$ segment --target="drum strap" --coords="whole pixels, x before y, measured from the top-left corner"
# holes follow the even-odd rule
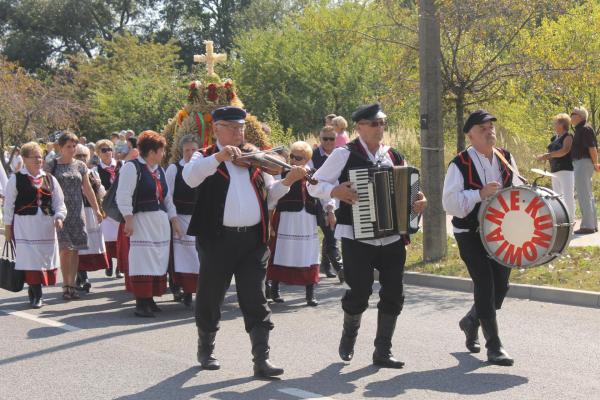
[[[527,184],[528,182],[524,177],[520,176],[518,172],[507,160],[504,156],[497,148],[493,147],[493,151],[496,156],[503,162],[506,167],[512,171],[514,175],[518,177],[524,184]]]

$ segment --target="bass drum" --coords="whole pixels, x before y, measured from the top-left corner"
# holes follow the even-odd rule
[[[560,255],[568,246],[572,233],[573,222],[570,218],[565,205],[559,195],[547,188],[539,186],[527,186],[508,187],[500,191],[494,196],[482,202],[478,215],[481,240],[490,257],[500,264],[510,268],[529,268],[538,266],[548,263]]]

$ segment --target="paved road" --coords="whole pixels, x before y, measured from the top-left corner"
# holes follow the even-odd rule
[[[24,294],[0,293],[0,399],[160,399],[177,400],[200,399],[301,399],[305,398],[356,399],[368,398],[441,399],[473,398],[514,399],[597,399],[600,392],[600,310],[508,299],[501,315],[502,336],[507,348],[517,360],[513,368],[491,366],[482,361],[483,356],[466,354],[456,323],[470,303],[467,294],[407,286],[407,301],[394,338],[394,353],[408,363],[403,371],[379,370],[369,364],[376,324],[376,311],[374,301],[365,316],[357,343],[355,359],[349,364],[342,363],[337,355],[341,316],[339,300],[344,288],[327,279],[317,288],[321,304],[318,308],[305,308],[301,289],[284,288],[287,303],[273,306],[276,327],[272,334],[272,360],[287,369],[283,379],[275,381],[255,380],[251,375],[250,344],[243,327],[234,292],[229,293],[224,307],[222,328],[217,338],[217,354],[222,364],[221,371],[200,371],[195,360],[195,329],[191,311],[165,297],[159,303],[164,311],[153,321],[133,317],[131,297],[122,290],[122,281],[93,273],[93,292],[80,301],[62,302],[58,288],[49,289],[45,297],[48,304],[41,310],[28,310]]]

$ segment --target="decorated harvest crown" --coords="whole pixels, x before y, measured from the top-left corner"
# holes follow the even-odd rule
[[[194,62],[205,62],[207,67],[207,74],[204,82],[198,81],[192,81],[189,85],[188,102],[183,108],[179,110],[174,118],[169,120],[163,131],[168,144],[170,162],[177,162],[181,157],[179,146],[180,138],[188,134],[193,134],[198,136],[201,148],[212,145],[214,140],[212,129],[212,111],[223,106],[234,106],[244,108],[243,104],[236,93],[234,83],[231,79],[221,80],[214,70],[215,63],[226,61],[226,54],[218,54],[213,52],[213,41],[205,41],[206,49],[206,55],[194,55]],[[249,114],[246,120],[245,140],[261,148],[269,148],[270,144],[261,124],[256,117]]]

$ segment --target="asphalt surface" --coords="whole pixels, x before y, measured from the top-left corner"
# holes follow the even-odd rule
[[[177,400],[200,399],[361,399],[365,398],[452,399],[467,397],[475,399],[600,399],[600,310],[509,299],[500,313],[501,338],[516,362],[514,367],[491,366],[484,362],[484,354],[467,354],[457,322],[470,305],[470,294],[408,286],[405,309],[399,320],[393,342],[395,355],[407,363],[403,370],[377,369],[370,364],[376,325],[377,286],[359,334],[354,361],[342,363],[337,354],[342,316],[339,300],[344,289],[332,279],[324,279],[316,291],[321,304],[315,308],[305,307],[303,288],[282,287],[286,303],[273,305],[275,328],[271,336],[271,361],[287,369],[281,380],[258,380],[253,377],[249,339],[244,329],[233,285],[224,305],[222,326],[217,338],[216,354],[223,365],[220,371],[201,371],[196,362],[196,335],[192,311],[164,296],[158,303],[164,310],[154,320],[133,317],[133,300],[123,289],[123,281],[104,277],[102,272],[92,273],[93,291],[78,301],[61,301],[59,286],[45,290],[46,306],[40,310],[29,310],[25,291],[17,294],[0,291],[0,399],[162,399]]]

